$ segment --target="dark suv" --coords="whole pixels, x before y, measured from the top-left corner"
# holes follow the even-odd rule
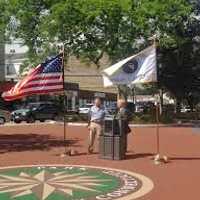
[[[39,120],[42,122],[44,122],[46,120],[56,120],[59,114],[59,107],[54,104],[50,102],[39,102],[35,103],[30,103],[26,106],[23,108],[16,110],[12,112],[11,117],[12,121],[19,123],[23,121],[25,121],[28,123],[32,123],[36,121],[34,120]]]

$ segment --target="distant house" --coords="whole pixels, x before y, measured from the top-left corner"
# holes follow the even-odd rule
[[[5,80],[5,46],[2,40],[1,39],[1,35],[0,37],[0,82],[6,81]]]
[[[28,50],[28,47],[21,45],[23,44],[19,41],[17,41],[10,44],[6,44],[5,47],[5,78],[7,81],[11,80],[18,81],[19,79],[20,66],[21,66],[26,58],[26,54]]]
[[[20,66],[23,62],[26,57],[26,53],[28,49],[27,47],[21,45],[20,41],[15,41],[14,43],[10,44],[5,44],[2,42],[0,42],[0,97],[3,92],[8,90],[15,85],[15,84],[19,79],[19,74]],[[3,100],[3,99],[0,98],[0,104],[2,104]]]

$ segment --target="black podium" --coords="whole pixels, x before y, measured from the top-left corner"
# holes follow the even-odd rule
[[[99,152],[100,158],[104,159],[119,160],[125,159],[125,157],[127,142],[125,130],[126,130],[126,122],[123,120],[119,120],[112,118],[108,118],[106,119],[105,120],[104,129],[103,133],[100,137],[99,144]]]

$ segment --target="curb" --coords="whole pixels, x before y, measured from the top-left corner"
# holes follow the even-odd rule
[[[180,124],[177,123],[173,124],[159,124],[158,126],[161,127],[190,127],[195,125],[193,124]],[[136,127],[134,128],[141,127],[157,127],[157,125],[158,124],[129,124],[130,127]],[[68,126],[87,126],[87,123],[67,123]]]
[[[7,123],[3,125],[0,126],[1,127],[5,127],[22,126],[35,126],[42,125],[40,126],[49,125],[55,125],[55,124],[59,125],[63,125],[63,122],[49,121],[45,122],[43,122],[29,123],[23,122],[19,124],[13,123]],[[190,123],[181,124],[177,123],[173,123],[175,124],[159,124],[159,127],[194,127],[195,125],[196,124]],[[146,128],[157,127],[157,124],[130,124],[129,126],[133,128],[142,127]],[[67,126],[76,127],[86,127],[87,125],[87,123],[78,123],[71,122],[67,123]]]

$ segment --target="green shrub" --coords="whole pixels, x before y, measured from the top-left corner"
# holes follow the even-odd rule
[[[140,113],[138,114],[139,113],[135,114],[132,118],[131,123],[139,124],[144,123],[156,123],[156,118],[155,114],[144,114]],[[173,115],[169,115],[163,114],[163,115],[159,117],[159,122],[162,123],[173,123],[174,121],[174,117]]]
[[[188,120],[199,120],[200,118],[200,113],[198,112],[188,112],[184,113],[178,113],[175,115],[176,119],[180,119],[181,121],[181,119]]]
[[[73,114],[67,114],[66,117],[66,121],[69,122],[86,122],[87,120],[87,115]]]

